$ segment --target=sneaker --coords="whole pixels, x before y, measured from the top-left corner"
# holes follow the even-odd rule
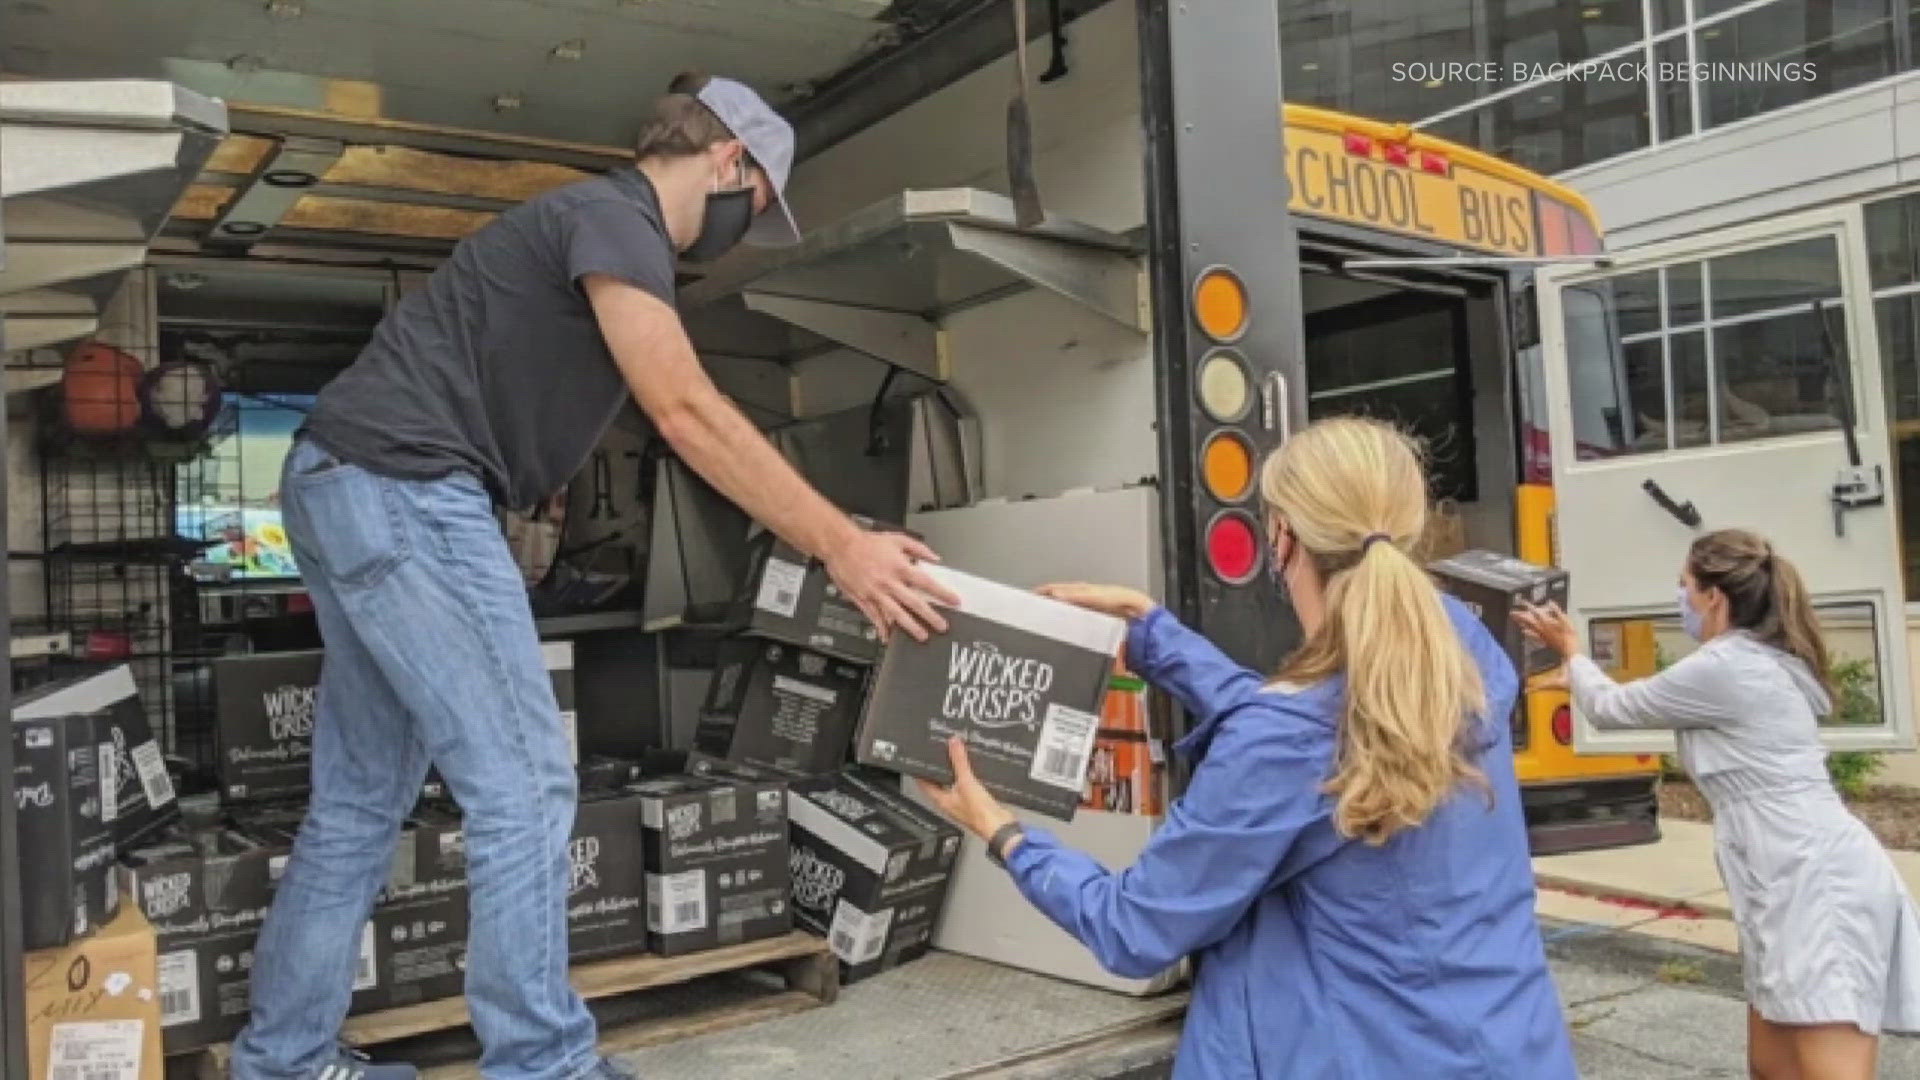
[[[313,1080],[417,1080],[418,1071],[414,1066],[405,1064],[376,1064],[371,1062],[365,1054],[353,1049],[343,1047],[336,1058],[314,1074]]]
[[[638,1074],[610,1058],[602,1057],[594,1070],[588,1074],[585,1080],[639,1080]]]

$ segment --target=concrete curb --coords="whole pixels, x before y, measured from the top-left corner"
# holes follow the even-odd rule
[[[1731,920],[1732,914],[1730,906],[1712,899],[1726,895],[1722,889],[1696,896],[1681,897],[1549,872],[1535,871],[1536,888],[1606,900],[1618,900],[1650,905],[1679,914]]]

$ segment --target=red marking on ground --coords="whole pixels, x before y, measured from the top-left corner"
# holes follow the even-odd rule
[[[1698,920],[1706,918],[1705,913],[1684,904],[1673,904],[1637,898],[1562,887],[1555,887],[1552,891],[1594,900],[1611,905],[1633,910],[1649,912],[1661,919],[1677,919]]]

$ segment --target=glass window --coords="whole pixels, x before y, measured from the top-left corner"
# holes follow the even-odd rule
[[[1716,327],[1714,334],[1714,356],[1719,392],[1719,441],[1725,443],[1838,428],[1838,402],[1842,391],[1834,366],[1847,363],[1842,335],[1834,334],[1834,344],[1840,355],[1829,361],[1818,318],[1810,311]]]
[[[1867,204],[1864,208],[1865,228],[1873,287],[1877,289],[1891,288],[1920,282],[1920,243],[1916,243],[1916,236],[1920,236],[1920,195],[1909,195]]]
[[[1837,299],[1841,292],[1836,240],[1829,235],[1785,244],[1743,251],[1711,260],[1708,268],[1712,294],[1712,312],[1716,321],[1789,308],[1806,308],[1812,301]]]
[[[1829,653],[1829,676],[1835,691],[1834,710],[1820,721],[1821,727],[1882,727],[1886,722],[1881,706],[1882,692],[1875,607],[1865,603],[1817,604],[1814,613]],[[1592,659],[1618,681],[1645,679],[1678,662],[1700,646],[1685,633],[1677,611],[1652,612],[1637,618],[1590,619],[1588,630]],[[1680,569],[1677,560],[1673,571],[1677,579]]]
[[[1875,305],[1878,329],[1878,342],[1882,359],[1884,390],[1891,406],[1891,414],[1896,421],[1920,421],[1920,336],[1920,294],[1881,299]],[[1907,424],[1896,428],[1902,438],[1907,437]],[[1916,435],[1920,435],[1920,424],[1911,425]]]
[[[1693,114],[1693,85],[1691,81],[1677,78],[1662,78],[1659,84],[1658,139],[1672,140],[1692,133],[1694,129]],[[1683,33],[1654,44],[1655,73],[1683,71],[1690,60],[1689,38]]]
[[[1655,23],[1653,28],[1655,32],[1674,29],[1684,25],[1687,21],[1686,0],[1653,0],[1651,6]]]
[[[1709,127],[1743,119],[1886,77],[1894,72],[1894,27],[1888,0],[1784,0],[1697,29],[1699,61],[1712,64],[1765,65],[1765,69],[1739,73],[1695,83],[1703,102],[1703,123]]]
[[[1486,110],[1490,118],[1489,151],[1532,170],[1551,175],[1649,145],[1651,141],[1651,122],[1646,83],[1637,57],[1622,62],[1618,69],[1632,73],[1632,78],[1566,80],[1530,88],[1489,103]]]
[[[1711,437],[1712,409],[1709,388],[1706,336],[1703,330],[1673,335],[1668,341],[1674,410],[1672,445],[1678,449],[1708,445]]]
[[[1668,325],[1675,328],[1696,325],[1703,321],[1703,303],[1701,279],[1702,266],[1695,261],[1666,268],[1663,272],[1667,281]]]
[[[1833,367],[1849,362],[1838,312],[1828,312],[1838,356],[1830,360],[1820,321],[1810,309],[1812,300],[1836,300],[1840,294],[1838,244],[1832,236],[1821,236],[1663,268],[1624,274],[1564,291],[1570,389],[1578,458],[1588,460],[1833,429],[1839,425],[1840,380]],[[1658,284],[1665,278],[1667,319],[1662,320]],[[1605,337],[1610,322],[1627,341],[1619,345]],[[1711,295],[1712,320],[1702,325],[1704,295]]]

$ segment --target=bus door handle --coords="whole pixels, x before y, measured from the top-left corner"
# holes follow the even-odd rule
[[[1290,409],[1289,388],[1285,375],[1277,370],[1269,373],[1262,394],[1263,425],[1267,431],[1278,430],[1283,442],[1290,437]]]
[[[1682,503],[1675,500],[1653,479],[1649,478],[1643,482],[1642,487],[1654,502],[1688,528],[1696,529],[1700,527],[1702,520],[1700,513],[1691,501]]]

